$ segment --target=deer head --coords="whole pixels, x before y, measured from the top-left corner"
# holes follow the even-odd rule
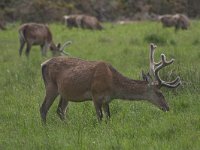
[[[70,54],[64,51],[64,48],[73,42],[69,41],[68,41],[66,42],[61,46],[61,45],[59,42],[56,46],[53,42],[50,46],[50,50],[52,51],[53,56],[61,55],[65,54],[63,55],[70,55]]]
[[[169,61],[166,60],[166,56],[163,54],[161,54],[161,61],[158,63],[157,64],[154,60],[154,52],[157,46],[152,43],[151,45],[150,43],[150,74],[153,78],[153,84],[156,84],[160,89],[163,86],[170,88],[174,88],[178,87],[181,83],[180,77],[178,76],[175,80],[168,82],[161,79],[159,75],[159,71],[163,68],[173,63],[174,61],[174,59],[172,59]]]
[[[163,54],[161,54],[161,61],[157,63],[154,60],[154,53],[157,46],[155,44],[151,43],[150,46],[150,69],[148,73],[146,74],[145,75],[143,71],[142,74],[143,80],[147,81],[149,83],[149,87],[151,87],[156,95],[154,97],[159,99],[161,100],[149,101],[151,102],[162,109],[163,110],[168,110],[168,107],[166,103],[165,104],[165,99],[163,95],[160,91],[160,89],[161,87],[174,88],[178,87],[181,83],[180,77],[179,76],[174,80],[169,82],[165,81],[160,78],[159,71],[163,68],[173,63],[174,61],[174,59],[172,59],[169,61],[166,60],[166,56]],[[162,106],[166,106],[167,107],[162,107]],[[161,104],[159,103],[163,103],[163,105]]]

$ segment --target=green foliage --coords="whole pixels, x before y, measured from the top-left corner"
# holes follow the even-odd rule
[[[68,30],[64,25],[58,24],[50,24],[50,28],[53,33],[55,43],[59,42],[63,43],[68,40],[72,40],[73,44],[66,49],[73,57],[78,57],[89,60],[103,60],[110,63],[123,74],[134,79],[138,79],[142,70],[147,71],[149,66],[148,59],[150,42],[158,42],[155,56],[157,62],[160,58],[160,54],[165,53],[168,59],[173,58],[176,60],[174,64],[164,69],[161,73],[163,79],[171,79],[179,74],[183,83],[181,87],[175,90],[162,89],[170,107],[170,111],[166,113],[159,110],[151,104],[146,102],[136,102],[116,100],[110,103],[111,115],[111,120],[106,123],[105,119],[100,125],[97,121],[95,111],[92,102],[76,103],[70,103],[66,121],[62,122],[55,113],[58,103],[58,99],[56,99],[49,112],[47,118],[47,126],[42,126],[39,110],[44,98],[45,90],[41,75],[41,71],[40,64],[52,56],[48,52],[48,58],[42,57],[38,46],[32,47],[29,60],[24,55],[20,58],[18,55],[18,49],[19,45],[17,32],[18,24],[11,26],[5,31],[0,31],[0,47],[1,51],[0,60],[0,120],[0,149],[58,149],[118,149],[177,149],[198,149],[200,146],[200,108],[199,110],[200,102],[200,53],[199,49],[200,21],[193,21],[191,27],[188,31],[182,31],[175,33],[173,28],[165,29],[160,24],[153,22],[136,22],[132,24],[122,25],[118,25],[104,24],[106,30],[98,31],[75,29]],[[143,40],[150,35],[153,35],[153,39]],[[170,70],[174,70],[170,77],[169,74]],[[159,41],[164,38],[164,43]]]
[[[200,11],[199,7],[200,5],[200,1],[198,0],[147,0],[102,0],[44,0],[0,0],[0,19],[2,19],[11,22],[15,21],[28,22],[49,22],[61,20],[63,15],[76,14],[86,14],[96,16],[99,20],[104,21],[109,21],[116,20],[120,18],[127,18],[139,20],[144,19],[150,19],[155,14],[171,14],[180,13],[187,14],[189,17],[196,18],[200,17]]]

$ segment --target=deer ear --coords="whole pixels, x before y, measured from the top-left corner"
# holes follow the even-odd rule
[[[151,83],[152,78],[151,77],[149,73],[149,71],[146,75],[142,69],[142,71],[141,75],[143,80],[149,82],[147,83]]]
[[[56,47],[60,49],[61,45],[61,43],[58,43]]]
[[[144,81],[146,81],[146,75],[142,69],[141,76]]]

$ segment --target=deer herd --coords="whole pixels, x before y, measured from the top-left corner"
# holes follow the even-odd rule
[[[40,112],[42,120],[45,124],[47,114],[56,97],[60,96],[59,103],[57,109],[57,113],[62,120],[65,119],[67,108],[69,102],[77,102],[92,101],[96,111],[97,119],[101,121],[104,113],[106,118],[110,118],[110,114],[109,103],[115,99],[135,101],[141,100],[145,100],[151,103],[163,111],[169,111],[169,107],[163,94],[160,89],[161,87],[174,88],[178,87],[181,83],[180,77],[178,77],[174,80],[169,82],[162,80],[158,72],[165,67],[173,63],[174,59],[167,61],[165,54],[161,54],[161,59],[159,63],[154,62],[154,54],[156,47],[152,42],[150,45],[149,56],[149,71],[146,75],[143,71],[142,75],[143,79],[141,80],[135,80],[125,76],[122,74],[109,63],[102,61],[88,61],[73,57],[60,56],[58,55],[69,54],[64,51],[64,49],[67,45],[71,44],[71,41],[67,41],[61,46],[60,42],[56,45],[53,40],[53,36],[48,26],[43,24],[35,23],[27,23],[21,25],[18,30],[19,34],[20,47],[19,48],[19,54],[21,57],[24,46],[26,45],[25,53],[28,58],[32,45],[40,45],[42,56],[46,56],[47,51],[49,48],[54,57],[46,61],[41,64],[42,75],[45,87],[46,93],[44,100],[40,108]],[[72,15],[70,16],[64,16],[65,21],[67,26],[70,28],[74,27],[86,29],[99,30],[103,29],[103,27],[98,20],[94,17],[83,15]],[[175,25],[176,30],[180,28],[187,30],[188,24],[181,20],[181,18],[188,19],[183,16],[162,16],[158,19],[162,20],[163,26],[171,26]]]

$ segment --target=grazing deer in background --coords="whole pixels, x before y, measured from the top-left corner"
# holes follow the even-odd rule
[[[26,47],[26,56],[29,56],[30,50],[32,45],[40,45],[42,54],[44,56],[46,56],[47,49],[50,48],[51,51],[53,56],[56,56],[62,54],[66,54],[68,53],[64,52],[64,47],[72,43],[69,41],[65,43],[64,43],[62,47],[60,43],[57,45],[54,44],[51,31],[50,30],[47,25],[35,23],[28,23],[21,25],[18,31],[19,31],[19,38],[20,42],[19,55],[21,56],[25,43],[27,44]]]
[[[4,19],[0,18],[0,29],[2,30],[6,30],[6,23]]]
[[[81,21],[83,16],[81,15],[71,15],[67,16],[64,16],[65,25],[69,28],[78,27],[76,28],[81,28]]]
[[[169,111],[169,108],[165,99],[160,89],[163,86],[171,88],[175,88],[179,86],[181,82],[179,77],[171,82],[167,82],[160,79],[159,75],[159,71],[166,66],[171,64],[175,60],[167,61],[164,54],[161,55],[161,62],[157,63],[154,62],[154,55],[155,45],[151,44],[150,49],[150,75],[144,75],[144,80],[134,80],[124,76],[115,69],[114,67],[107,63],[102,61],[88,61],[75,58],[64,57],[62,56],[53,58],[43,63],[42,64],[42,74],[46,90],[46,95],[43,103],[40,109],[41,117],[44,122],[46,122],[46,116],[49,109],[52,104],[57,96],[60,95],[60,101],[57,110],[58,115],[61,119],[65,118],[66,109],[69,101],[74,102],[83,102],[88,100],[92,100],[95,107],[98,120],[102,120],[103,115],[102,111],[102,107],[107,118],[111,117],[110,116],[109,103],[114,99],[132,100],[130,101],[138,100],[146,100],[153,104],[159,108],[164,111]],[[153,79],[151,82],[151,76]]]
[[[175,27],[175,31],[179,30],[177,29],[181,29],[185,30],[188,29],[189,25],[190,27],[190,22],[187,16],[186,16],[182,14],[177,14],[173,15],[167,15],[159,16],[159,20],[162,22],[164,28],[165,27]]]
[[[97,30],[102,30],[103,28],[102,26],[96,17],[85,15],[70,15],[68,16],[64,16],[65,22],[66,25],[70,28],[74,27],[86,29]]]

